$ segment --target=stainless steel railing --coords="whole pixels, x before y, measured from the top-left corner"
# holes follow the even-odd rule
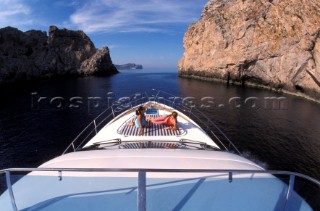
[[[159,90],[153,90],[156,91],[155,98],[154,96],[155,101],[163,103],[176,109],[187,115],[202,127],[212,139],[220,144],[220,147],[225,150],[230,152],[231,151],[236,153],[237,154],[241,155],[241,153],[233,143],[225,134],[214,122],[214,121],[208,118],[208,116],[194,106],[192,105],[190,106],[187,102],[186,103],[184,98],[175,96],[167,92]]]
[[[116,117],[123,111],[131,108],[135,106],[140,103],[146,102],[146,98],[147,99],[145,94],[140,94],[142,95],[135,94],[135,95],[128,97],[118,99],[118,101],[114,101],[111,106],[106,109],[101,113],[83,129],[67,147],[63,152],[62,154],[64,154],[71,151],[76,151],[83,147],[86,142],[88,141],[101,130],[104,125]]]
[[[241,155],[240,151],[237,148],[233,143],[220,129],[217,125],[202,112],[198,109],[187,104],[182,97],[178,97],[167,92],[160,90],[152,89],[151,93],[143,92],[136,93],[132,96],[119,98],[118,100],[113,102],[112,105],[105,110],[101,113],[80,132],[72,142],[71,142],[63,153],[64,154],[71,151],[77,151],[96,134],[97,134],[102,127],[108,122],[115,118],[120,114],[125,111],[141,104],[151,101],[164,104],[178,110],[183,113],[187,115],[201,126],[214,141],[223,149],[230,152],[230,151],[235,153]]]
[[[13,168],[9,169],[0,170],[0,176],[5,175],[6,181],[5,181],[11,202],[12,208],[14,210],[18,210],[16,201],[14,195],[14,185],[11,180],[11,176],[20,173],[24,175],[30,172],[55,172],[60,181],[63,180],[63,172],[77,172],[82,173],[91,172],[137,172],[137,207],[139,211],[146,210],[146,205],[147,189],[146,179],[148,179],[148,173],[187,173],[217,173],[226,175],[226,177],[219,179],[226,179],[230,183],[232,183],[238,179],[233,175],[245,174],[249,174],[247,177],[252,179],[253,176],[266,175],[273,175],[281,178],[285,177],[289,179],[286,182],[282,180],[288,186],[286,194],[286,207],[289,208],[292,198],[293,191],[297,193],[314,209],[320,208],[320,200],[314,199],[314,196],[320,194],[320,181],[305,175],[298,173],[286,171],[266,170],[240,170],[218,169],[144,169],[112,168]],[[311,183],[314,191],[305,195],[303,192],[299,193],[301,189],[301,184],[296,185],[297,180],[305,180],[309,187]],[[298,185],[298,189],[294,188]],[[310,192],[310,187],[307,188]],[[0,198],[2,194],[0,191]],[[154,187],[157,184],[153,184]]]

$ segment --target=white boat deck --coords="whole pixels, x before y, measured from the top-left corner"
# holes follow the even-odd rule
[[[182,139],[193,140],[200,140],[208,145],[218,148],[220,147],[215,143],[212,140],[203,130],[203,129],[192,120],[181,112],[177,111],[178,115],[177,119],[178,123],[178,131],[163,129],[167,126],[163,125],[155,125],[150,122],[147,123],[147,127],[143,128],[143,135],[139,136],[138,133],[138,128],[135,126],[129,126],[128,123],[133,121],[136,118],[135,111],[138,108],[133,108],[121,114],[108,124],[100,130],[96,136],[87,143],[84,147],[87,147],[96,143],[101,142],[105,142],[114,140],[120,138],[121,142],[140,141],[165,141],[178,142]],[[165,115],[169,115],[173,111],[172,108],[163,105],[159,106],[153,102],[150,102],[144,105],[148,109],[145,117],[152,117]],[[151,111],[148,115],[148,110]]]
[[[62,166],[66,168],[111,168],[154,169],[152,168],[161,169],[227,169],[250,170],[262,170],[264,169],[251,161],[237,155],[221,151],[190,150],[182,149],[155,149],[141,148],[139,149],[120,149],[98,150],[82,151],[74,153],[71,153],[60,156],[45,163],[40,166],[42,168],[56,168]],[[185,177],[189,177],[191,175],[185,175]]]

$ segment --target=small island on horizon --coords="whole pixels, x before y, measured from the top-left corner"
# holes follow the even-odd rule
[[[127,63],[127,64],[116,65],[115,63],[115,67],[118,69],[116,70],[132,70],[139,69],[143,69],[143,66],[140,64],[131,63]]]

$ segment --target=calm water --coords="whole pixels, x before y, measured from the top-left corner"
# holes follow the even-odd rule
[[[125,71],[119,74],[105,78],[90,77],[55,81],[48,81],[21,87],[17,89],[7,88],[1,88],[0,119],[0,169],[11,167],[35,167],[56,156],[60,155],[73,138],[95,117],[108,105],[107,99],[111,91],[118,97],[128,96],[138,91],[149,90],[155,88],[163,90],[182,97],[187,97],[192,104],[207,114],[227,135],[246,156],[268,169],[286,170],[300,172],[320,179],[320,105],[297,98],[266,91],[232,86],[227,86],[223,84],[178,78],[174,72]],[[269,100],[270,96],[277,98],[279,103],[273,103]]]

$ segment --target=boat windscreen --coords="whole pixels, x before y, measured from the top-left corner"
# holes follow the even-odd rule
[[[205,150],[220,150],[219,148],[209,145],[203,142],[189,140],[185,139],[181,139],[179,142],[175,141],[158,141],[160,140],[154,141],[123,141],[122,143],[121,139],[115,139],[113,140],[103,141],[94,143],[94,144],[84,148],[79,151],[83,151],[94,150],[115,149],[141,149],[145,148],[152,149],[152,148],[157,149],[184,149]]]

